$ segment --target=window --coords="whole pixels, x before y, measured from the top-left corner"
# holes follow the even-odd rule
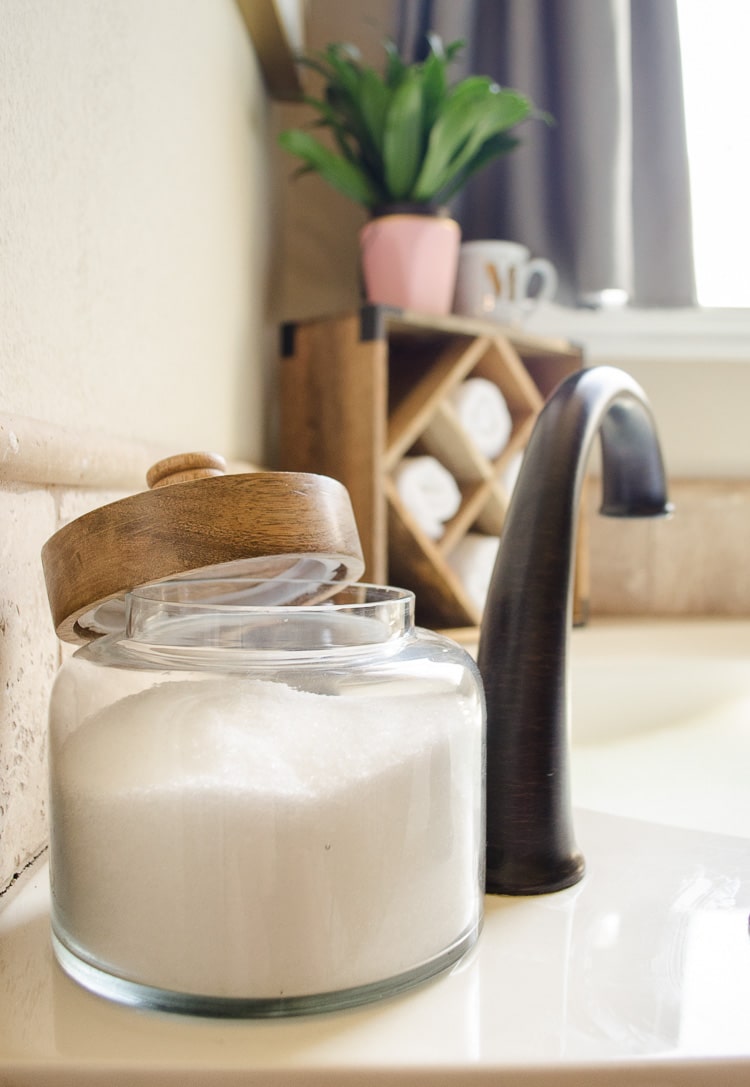
[[[689,162],[690,166],[697,293],[701,307],[750,307],[750,134],[746,116],[750,85],[746,50],[750,37],[750,2],[744,0],[678,0]]]

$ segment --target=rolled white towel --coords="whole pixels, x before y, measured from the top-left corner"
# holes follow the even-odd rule
[[[454,477],[436,458],[427,455],[403,458],[394,475],[397,490],[402,502],[426,534],[432,539],[439,539],[444,531],[444,523],[456,514],[461,502],[461,493]]]
[[[481,613],[484,609],[500,542],[500,537],[469,532],[458,544],[448,557],[448,563],[462,584],[469,597]]]
[[[497,457],[507,444],[512,432],[513,424],[511,414],[501,391],[495,383],[485,378],[475,377],[466,380],[455,387],[449,398],[457,414],[463,429],[483,455],[491,459]]]

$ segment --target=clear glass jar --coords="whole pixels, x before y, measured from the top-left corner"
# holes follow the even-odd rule
[[[126,630],[82,647],[64,664],[54,685],[50,711],[52,938],[62,968],[87,988],[126,1003],[199,1014],[271,1016],[346,1007],[405,989],[447,968],[475,942],[481,923],[484,876],[484,704],[479,674],[469,654],[447,638],[413,627],[413,594],[384,586],[295,584],[296,605],[275,606],[280,583],[217,579],[169,581],[134,591],[126,600]]]

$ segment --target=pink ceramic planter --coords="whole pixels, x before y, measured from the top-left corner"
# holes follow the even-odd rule
[[[362,267],[368,302],[391,305],[433,315],[444,315],[451,312],[455,286],[461,235],[458,223],[451,218],[426,215],[394,213],[373,219],[361,230],[360,237]]]

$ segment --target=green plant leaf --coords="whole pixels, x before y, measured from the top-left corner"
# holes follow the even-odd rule
[[[423,63],[409,64],[402,59],[392,41],[385,43],[386,58],[382,75],[364,64],[355,46],[335,42],[301,60],[325,80],[322,95],[304,99],[316,116],[311,127],[330,129],[333,144],[318,143],[307,131],[285,133],[280,143],[304,162],[303,171],[316,171],[345,195],[371,207],[400,201],[431,202],[453,194],[476,171],[494,157],[511,149],[517,143],[505,131],[530,115],[548,122],[523,95],[497,87],[487,76],[470,76],[451,89],[448,82],[448,67],[464,44],[460,40],[445,45],[439,36],[428,33],[429,51]]]
[[[496,158],[509,152],[519,145],[520,140],[503,131],[488,139],[465,167],[459,170],[449,183],[435,193],[434,200],[440,204],[446,203],[466,184],[470,177]]]
[[[307,167],[316,171],[333,187],[349,198],[369,206],[374,206],[380,201],[381,195],[372,185],[366,174],[354,164],[326,147],[308,133],[297,130],[287,130],[279,134],[279,143],[286,151],[303,160]]]
[[[360,86],[360,114],[372,145],[378,154],[382,154],[386,118],[391,102],[392,96],[389,89],[373,69],[368,68],[363,71]]]
[[[430,134],[425,161],[420,181],[426,181],[433,173],[437,174],[442,171],[468,137],[475,122],[477,106],[486,102],[491,81],[485,77],[469,77],[452,90],[443,102]]]
[[[399,86],[408,69],[408,65],[402,59],[395,45],[396,44],[389,40],[384,43],[384,47],[386,52],[386,65],[384,75],[384,81],[387,87],[395,89]]]
[[[352,133],[348,127],[340,122],[340,111],[336,111],[329,102],[306,95],[304,101],[319,114],[319,117],[310,124],[310,128],[320,128],[325,127],[330,128],[336,143],[342,155],[353,163],[357,163],[360,157],[359,150],[356,146],[352,146]]]
[[[355,57],[359,54],[356,50],[352,52],[353,47],[343,44],[329,45],[325,53],[325,58],[331,71],[330,86],[336,86],[347,94],[350,100],[356,101],[358,95],[361,76],[361,68]]]
[[[472,158],[490,137],[511,127],[528,116],[532,106],[528,100],[517,92],[501,90],[486,77],[469,77],[450,94],[432,129],[423,166],[413,190],[414,199],[431,200],[462,170],[468,167]]]
[[[416,178],[423,154],[423,93],[421,73],[412,69],[393,94],[385,120],[383,139],[383,166],[384,180],[392,198],[398,201],[407,197]]]
[[[505,131],[523,120],[530,112],[530,103],[524,97],[511,92],[500,92],[487,101],[487,109],[481,109],[478,102],[474,108],[475,120],[469,136],[453,159],[451,165],[452,170],[460,170],[467,166],[487,140],[497,134]]]
[[[433,51],[425,61],[422,67],[422,72],[424,103],[424,131],[427,137],[446,99],[448,90],[447,81],[447,64],[442,53]]]

